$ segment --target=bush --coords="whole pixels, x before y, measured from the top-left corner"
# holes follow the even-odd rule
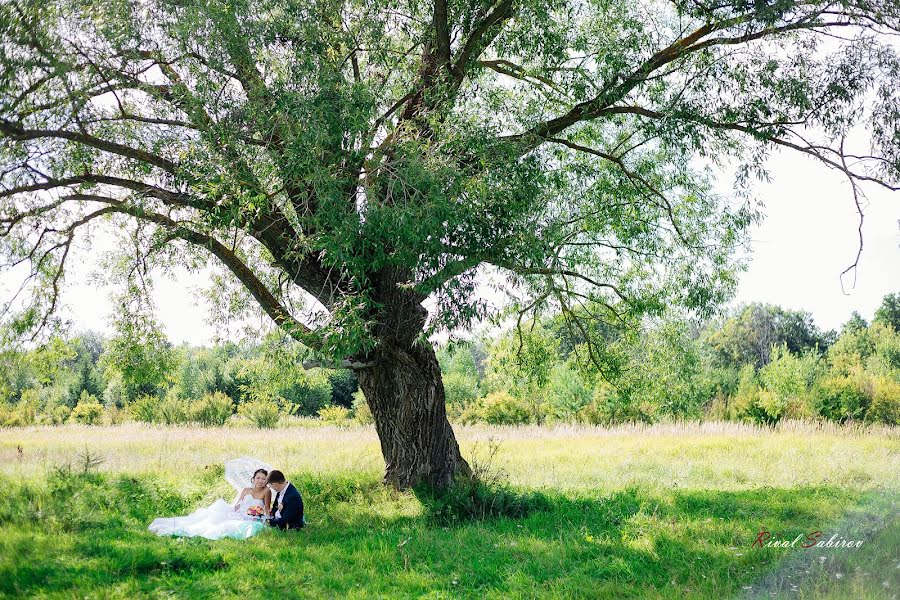
[[[363,393],[361,390],[357,390],[353,395],[353,418],[359,423],[363,425],[368,425],[374,423],[374,418],[371,412],[371,410]]]
[[[275,428],[280,420],[281,416],[281,411],[278,405],[274,401],[267,399],[258,399],[243,403],[240,407],[239,412],[259,428]]]
[[[357,378],[351,369],[340,369],[328,372],[327,379],[330,388],[331,396],[331,403],[352,408],[355,393],[358,389],[358,385]]]
[[[811,351],[799,356],[790,352],[785,345],[773,348],[771,361],[759,370],[759,377],[764,389],[760,391],[755,407],[750,412],[759,419],[769,424],[775,424],[784,417],[797,418],[812,416],[813,412],[810,399],[810,390],[821,373],[823,365],[817,354]]]
[[[750,415],[756,419],[769,425],[774,425],[782,418],[787,408],[787,399],[783,396],[775,392],[768,390],[760,390],[755,404],[751,409]]]
[[[732,401],[728,416],[741,420],[747,420],[757,422],[769,422],[770,417],[766,410],[760,406],[762,391],[757,380],[755,367],[751,364],[745,364],[740,371],[737,391]]]
[[[442,375],[442,380],[445,393],[446,404],[449,406],[459,406],[462,410],[480,397],[477,377],[464,373],[451,372]]]
[[[792,353],[784,346],[775,346],[773,350],[770,362],[759,370],[759,378],[765,389],[775,393],[785,402],[790,398],[803,396],[819,375],[821,366],[818,356],[811,352],[798,356]]]
[[[350,410],[342,406],[333,405],[331,406],[327,406],[319,410],[318,415],[319,417],[324,423],[343,427],[348,425],[350,421]]]
[[[65,405],[57,405],[45,414],[45,421],[54,425],[60,425],[65,423],[69,419],[72,409]]]
[[[127,407],[130,414],[136,421],[148,423],[156,422],[158,419],[157,414],[157,410],[159,402],[158,398],[150,395],[142,395],[137,398]]]
[[[16,404],[18,407],[27,406],[37,410],[42,407],[53,406],[63,404],[71,408],[62,396],[56,393],[48,402],[48,396],[50,396],[50,388],[38,388],[30,387],[22,390],[19,400]]]
[[[738,387],[740,374],[739,369],[731,367],[710,367],[704,366],[702,378],[702,387],[708,391],[708,400],[716,399],[711,403],[727,405],[727,399],[735,395]],[[713,411],[712,406],[709,411]]]
[[[650,420],[649,416],[641,411],[640,407],[634,405],[626,395],[617,391],[609,384],[601,381],[596,384],[593,393],[591,402],[578,411],[575,416],[576,421],[593,425],[608,425],[629,422],[646,422]]]
[[[97,398],[89,394],[86,390],[81,393],[78,403],[72,411],[69,417],[69,421],[82,424],[91,425],[100,424],[103,418],[103,407],[97,399]]]
[[[811,399],[811,393],[801,397],[793,398],[787,400],[783,413],[783,418],[797,420],[814,418],[818,415],[813,407],[813,403]]]
[[[213,392],[205,395],[190,407],[190,416],[191,420],[205,426],[223,426],[231,416],[233,412],[233,403],[230,397],[221,392]]]
[[[593,390],[585,385],[580,375],[567,363],[560,363],[552,369],[547,389],[547,404],[552,417],[559,421],[570,421],[576,414],[590,403],[593,397]]]
[[[110,378],[103,393],[103,399],[105,406],[112,407],[123,408],[127,403],[126,389],[120,373],[115,372]]]
[[[531,412],[525,403],[505,391],[491,393],[485,397],[479,399],[462,412],[461,419],[462,423],[475,423],[480,422],[499,425],[505,425],[526,424],[531,422]]]
[[[187,402],[178,397],[173,394],[169,394],[163,401],[158,404],[156,412],[156,417],[159,422],[169,425],[186,423],[190,421],[189,409]]]
[[[111,407],[107,407],[104,412],[104,423],[111,425],[117,425],[126,421],[128,415],[126,410],[113,406]]]
[[[448,420],[452,423],[462,422],[462,418],[464,414],[468,408],[468,406],[453,404],[446,404],[446,413]]]
[[[716,421],[721,420],[727,420],[730,410],[727,393],[722,390],[718,390],[715,395],[707,405],[705,409],[704,418],[710,420]]]
[[[873,388],[873,396],[865,420],[879,422],[890,425],[896,425],[900,424],[900,383],[891,379],[883,378],[879,378],[875,380]]]
[[[704,364],[696,341],[692,339],[687,323],[676,320],[666,320],[651,326],[636,345],[636,353],[631,360],[632,368],[624,375],[628,396],[641,404],[641,411],[654,419],[692,419],[700,417],[703,406],[711,396],[704,387]]]
[[[0,408],[0,427],[20,427],[35,424],[36,416],[34,409],[29,404],[19,404],[18,406],[5,408]]]
[[[861,376],[852,377],[831,375],[818,382],[814,391],[814,401],[818,413],[827,419],[844,422],[850,419],[859,419],[864,416],[870,403],[870,398],[866,392]]]
[[[311,416],[316,414],[320,409],[330,405],[333,397],[333,388],[327,373],[319,368],[314,370],[297,374],[290,385],[283,386],[277,385],[277,382],[270,384],[273,393],[277,396],[286,400],[289,404],[290,413]]]

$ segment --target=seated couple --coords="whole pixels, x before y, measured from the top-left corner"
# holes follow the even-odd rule
[[[227,538],[246,539],[265,529],[267,525],[281,529],[301,529],[305,524],[303,499],[296,487],[284,478],[282,471],[257,468],[250,479],[250,485],[241,489],[234,504],[230,505],[221,498],[208,507],[200,509],[186,516],[157,518],[149,525],[149,530],[159,535],[168,535],[214,539]]]

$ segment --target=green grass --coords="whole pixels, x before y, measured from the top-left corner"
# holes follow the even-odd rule
[[[510,483],[534,508],[524,518],[492,518],[443,527],[413,493],[396,493],[379,485],[382,464],[373,430],[299,427],[274,430],[167,428],[137,426],[35,428],[0,430],[0,596],[131,598],[136,597],[252,598],[289,591],[291,597],[328,598],[415,597],[438,598],[892,598],[900,594],[900,433],[895,429],[853,430],[788,423],[774,431],[732,424],[713,423],[611,429],[456,427],[466,455],[484,463],[492,439],[500,445],[491,468],[504,470]],[[234,492],[222,478],[222,461],[247,453],[282,468],[305,496],[309,528],[295,533],[268,531],[246,541],[158,538],[145,529],[154,516],[184,514]],[[760,528],[787,538],[817,530],[866,541],[860,549],[750,548]],[[97,468],[83,468],[86,453],[104,458]]]

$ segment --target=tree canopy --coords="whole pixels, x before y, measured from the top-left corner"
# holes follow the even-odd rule
[[[75,234],[104,218],[134,228],[140,261],[204,260],[211,254],[234,276],[226,282],[255,301],[278,325],[328,358],[362,356],[384,332],[383,307],[437,299],[432,327],[462,327],[491,309],[473,294],[479,270],[495,269],[525,289],[519,309],[591,307],[609,321],[675,304],[703,311],[729,295],[735,283],[733,254],[757,213],[752,202],[716,196],[698,158],[714,164],[737,160],[739,189],[764,172],[764,158],[777,147],[797,150],[845,173],[853,185],[872,181],[896,190],[900,174],[898,60],[884,34],[900,30],[900,9],[895,1],[725,2],[489,1],[159,0],[12,0],[0,8],[0,254],[32,268],[22,296],[2,311],[13,335],[31,337],[51,322]],[[845,136],[859,124],[872,133],[869,153],[845,148]]]

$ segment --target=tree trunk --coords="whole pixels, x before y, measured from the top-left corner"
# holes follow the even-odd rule
[[[402,490],[425,483],[438,490],[446,489],[457,474],[470,475],[470,467],[462,457],[452,429],[447,419],[444,393],[439,364],[433,349],[428,342],[404,346],[397,344],[381,344],[368,356],[373,366],[357,371],[358,380],[373,415],[386,466],[383,481]]]

